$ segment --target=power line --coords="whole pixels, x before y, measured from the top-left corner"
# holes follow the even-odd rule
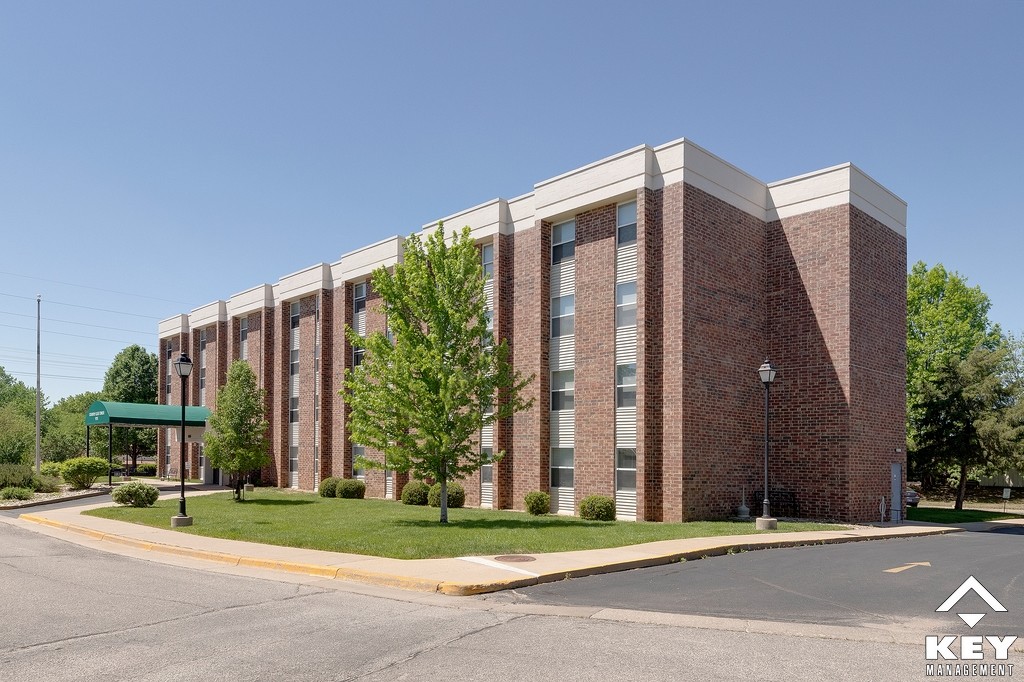
[[[78,284],[54,280],[36,276],[24,275],[10,272],[0,271],[0,275],[6,275],[28,279],[53,283],[80,288],[89,289],[103,292],[142,298],[181,305],[187,305],[178,301],[140,294],[102,288],[82,284]]]
[[[41,374],[40,376],[45,378],[73,380],[94,381],[102,382],[103,378],[89,377],[83,377],[63,375],[45,374]],[[35,376],[35,372],[8,372],[8,374],[23,376]]]
[[[100,360],[107,361],[106,357],[91,356],[52,352],[48,352],[46,356],[57,356],[77,358],[89,360]],[[14,347],[0,346],[0,350],[14,351],[18,352],[29,353],[35,354],[20,347]]]
[[[162,318],[155,316],[93,307],[57,301],[49,298],[44,301],[49,304],[102,312],[121,315],[137,317],[154,320],[159,320]],[[0,292],[0,296],[5,296],[27,300],[35,301],[36,297],[31,297]]]
[[[95,340],[106,341],[116,343],[121,343],[136,344],[145,347],[151,347],[153,346],[133,341],[118,340],[96,337],[75,334],[50,330],[44,330],[48,334],[52,334]],[[36,330],[34,328],[9,325],[0,323],[0,327],[4,327],[23,330],[34,331]]]
[[[87,367],[101,369],[106,369],[109,365],[100,363],[86,362],[81,362],[66,360],[54,360],[44,356],[42,360],[45,365],[56,365],[76,367]],[[35,356],[22,358],[0,356],[0,362],[7,363],[22,364],[35,363]]]
[[[55,322],[83,326],[111,330],[148,335],[152,333],[150,332],[132,329],[117,328],[102,325],[98,325],[54,318],[42,317],[43,321]],[[1,314],[23,317],[35,318],[35,316],[26,314],[17,313],[6,311],[0,311]]]

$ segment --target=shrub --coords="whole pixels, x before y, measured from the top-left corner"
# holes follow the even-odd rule
[[[74,489],[78,490],[90,488],[97,478],[110,472],[110,467],[107,461],[97,457],[77,457],[65,461],[62,465],[61,474],[65,481]]]
[[[598,495],[593,495],[583,498],[580,504],[580,517],[586,520],[611,521],[615,520],[616,513],[615,500],[609,497]]]
[[[131,481],[120,486],[115,489],[112,494],[113,501],[119,505],[135,507],[150,507],[155,503],[160,493],[157,488],[148,484],[137,481]]]
[[[456,482],[448,482],[447,487],[447,504],[448,508],[460,508],[464,506],[465,502],[465,492],[462,486]],[[430,489],[428,495],[428,502],[431,507],[441,507],[441,483],[435,483]]]
[[[430,488],[427,484],[422,481],[411,481],[404,486],[401,496],[402,504],[423,506],[427,505]]]
[[[134,469],[134,474],[138,476],[155,476],[157,472],[157,467],[155,463],[141,463]]]
[[[550,509],[550,494],[542,491],[533,491],[526,493],[524,498],[525,506],[528,513],[532,515],[543,515],[549,513]]]
[[[60,482],[58,478],[41,474],[42,475],[32,477],[32,486],[35,491],[41,493],[52,493],[60,491]]]
[[[336,494],[337,498],[354,499],[362,499],[365,497],[366,485],[362,480],[352,479],[340,479],[337,485]]]
[[[0,499],[11,500],[30,500],[34,495],[34,491],[30,488],[9,486],[0,490]]]
[[[46,476],[57,478],[60,478],[61,474],[61,462],[52,461],[41,462],[40,473]]]
[[[319,495],[322,497],[332,498],[337,496],[336,493],[337,485],[341,479],[337,477],[327,477],[320,481],[319,488]]]
[[[23,488],[32,486],[32,467],[26,464],[17,464],[5,463],[0,465],[0,488],[19,487]]]

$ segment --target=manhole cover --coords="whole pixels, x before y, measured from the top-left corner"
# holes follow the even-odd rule
[[[536,561],[534,557],[523,555],[504,555],[495,557],[496,562],[497,561],[509,563],[528,562]]]

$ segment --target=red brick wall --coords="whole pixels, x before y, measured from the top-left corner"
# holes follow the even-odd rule
[[[616,204],[611,204],[576,215],[575,257],[576,275],[575,317],[575,423],[574,484],[577,507],[581,499],[589,495],[614,496],[615,418],[615,268],[616,246]]]
[[[851,332],[850,402],[851,424],[849,517],[866,520],[877,518],[880,499],[890,500],[889,472],[892,463],[901,463],[906,478],[905,435],[905,415],[906,243],[906,239],[851,205],[849,209],[851,278],[850,322]]]
[[[275,307],[275,332],[273,336],[273,365],[274,387],[271,404],[273,440],[270,465],[264,472],[265,483],[286,488],[289,484],[288,476],[289,438],[289,372],[290,350],[290,302],[282,302]]]
[[[495,237],[494,262],[494,331],[498,341],[507,340],[511,348],[514,341],[514,292],[517,282],[514,276],[515,266],[514,236],[500,234]],[[513,419],[509,418],[495,423],[494,434],[494,453],[505,451],[505,457],[493,466],[493,508],[511,508],[515,506],[513,463],[515,457],[513,439]]]
[[[340,388],[333,371],[334,341],[333,337],[334,319],[334,300],[335,290],[322,290],[321,295],[321,345],[319,398],[320,410],[319,435],[320,445],[320,461],[319,480],[332,476],[334,452],[334,407],[337,401],[336,394]]]
[[[761,387],[756,371],[763,360],[766,347],[765,320],[765,229],[764,222],[690,185],[683,187],[682,269],[681,275],[682,369],[682,518],[686,520],[732,516],[741,501],[741,487],[750,485],[758,470],[758,429],[763,412]],[[674,466],[677,453],[667,448],[664,454],[666,467]],[[666,325],[673,325],[674,312],[681,310],[673,306],[665,314]],[[676,380],[676,369],[668,366],[666,374]],[[676,361],[669,354],[665,362]]]
[[[345,326],[351,326],[353,311],[353,288],[350,282],[336,289],[332,300],[333,318],[331,326],[332,346],[331,363],[325,365],[333,368],[331,373],[335,385],[331,395],[335,402],[330,413],[332,448],[332,454],[329,471],[331,476],[348,478],[352,478],[352,448],[348,437],[347,424],[348,407],[343,393],[344,389],[343,383],[345,371],[352,366],[352,347],[345,334]]]
[[[801,516],[824,518],[851,519],[849,502],[851,493],[848,459],[851,439],[849,406],[850,376],[850,253],[849,206],[836,206],[769,223],[769,283],[768,302],[770,358],[780,371],[771,391],[772,450],[769,462],[771,487],[779,486],[798,495]]]
[[[300,301],[299,340],[299,434],[298,465],[299,469],[298,488],[311,491],[314,487],[314,465],[315,413],[316,397],[318,393],[314,370],[315,362],[316,322],[316,294],[304,297]]]
[[[512,314],[515,320],[513,354],[514,367],[525,376],[535,376],[534,380],[523,393],[524,399],[535,399],[532,408],[513,416],[512,456],[506,465],[512,468],[512,508],[524,509],[523,495],[533,490],[547,491],[549,486],[549,457],[550,453],[549,412],[550,407],[548,362],[550,326],[550,252],[551,224],[538,220],[534,227],[515,234],[513,246],[515,269],[515,284],[513,288]]]
[[[387,328],[386,317],[383,310],[383,301],[378,293],[375,291],[367,279],[366,316],[366,331],[367,337],[375,332],[385,333]],[[377,469],[366,469],[365,473],[366,497],[384,498],[385,494],[385,474],[383,470]],[[383,453],[365,446],[365,454],[368,459],[383,462]]]

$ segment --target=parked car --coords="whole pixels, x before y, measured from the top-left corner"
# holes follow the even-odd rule
[[[905,502],[907,506],[912,507],[917,507],[920,500],[920,496],[918,492],[912,489],[908,488],[905,493]]]

